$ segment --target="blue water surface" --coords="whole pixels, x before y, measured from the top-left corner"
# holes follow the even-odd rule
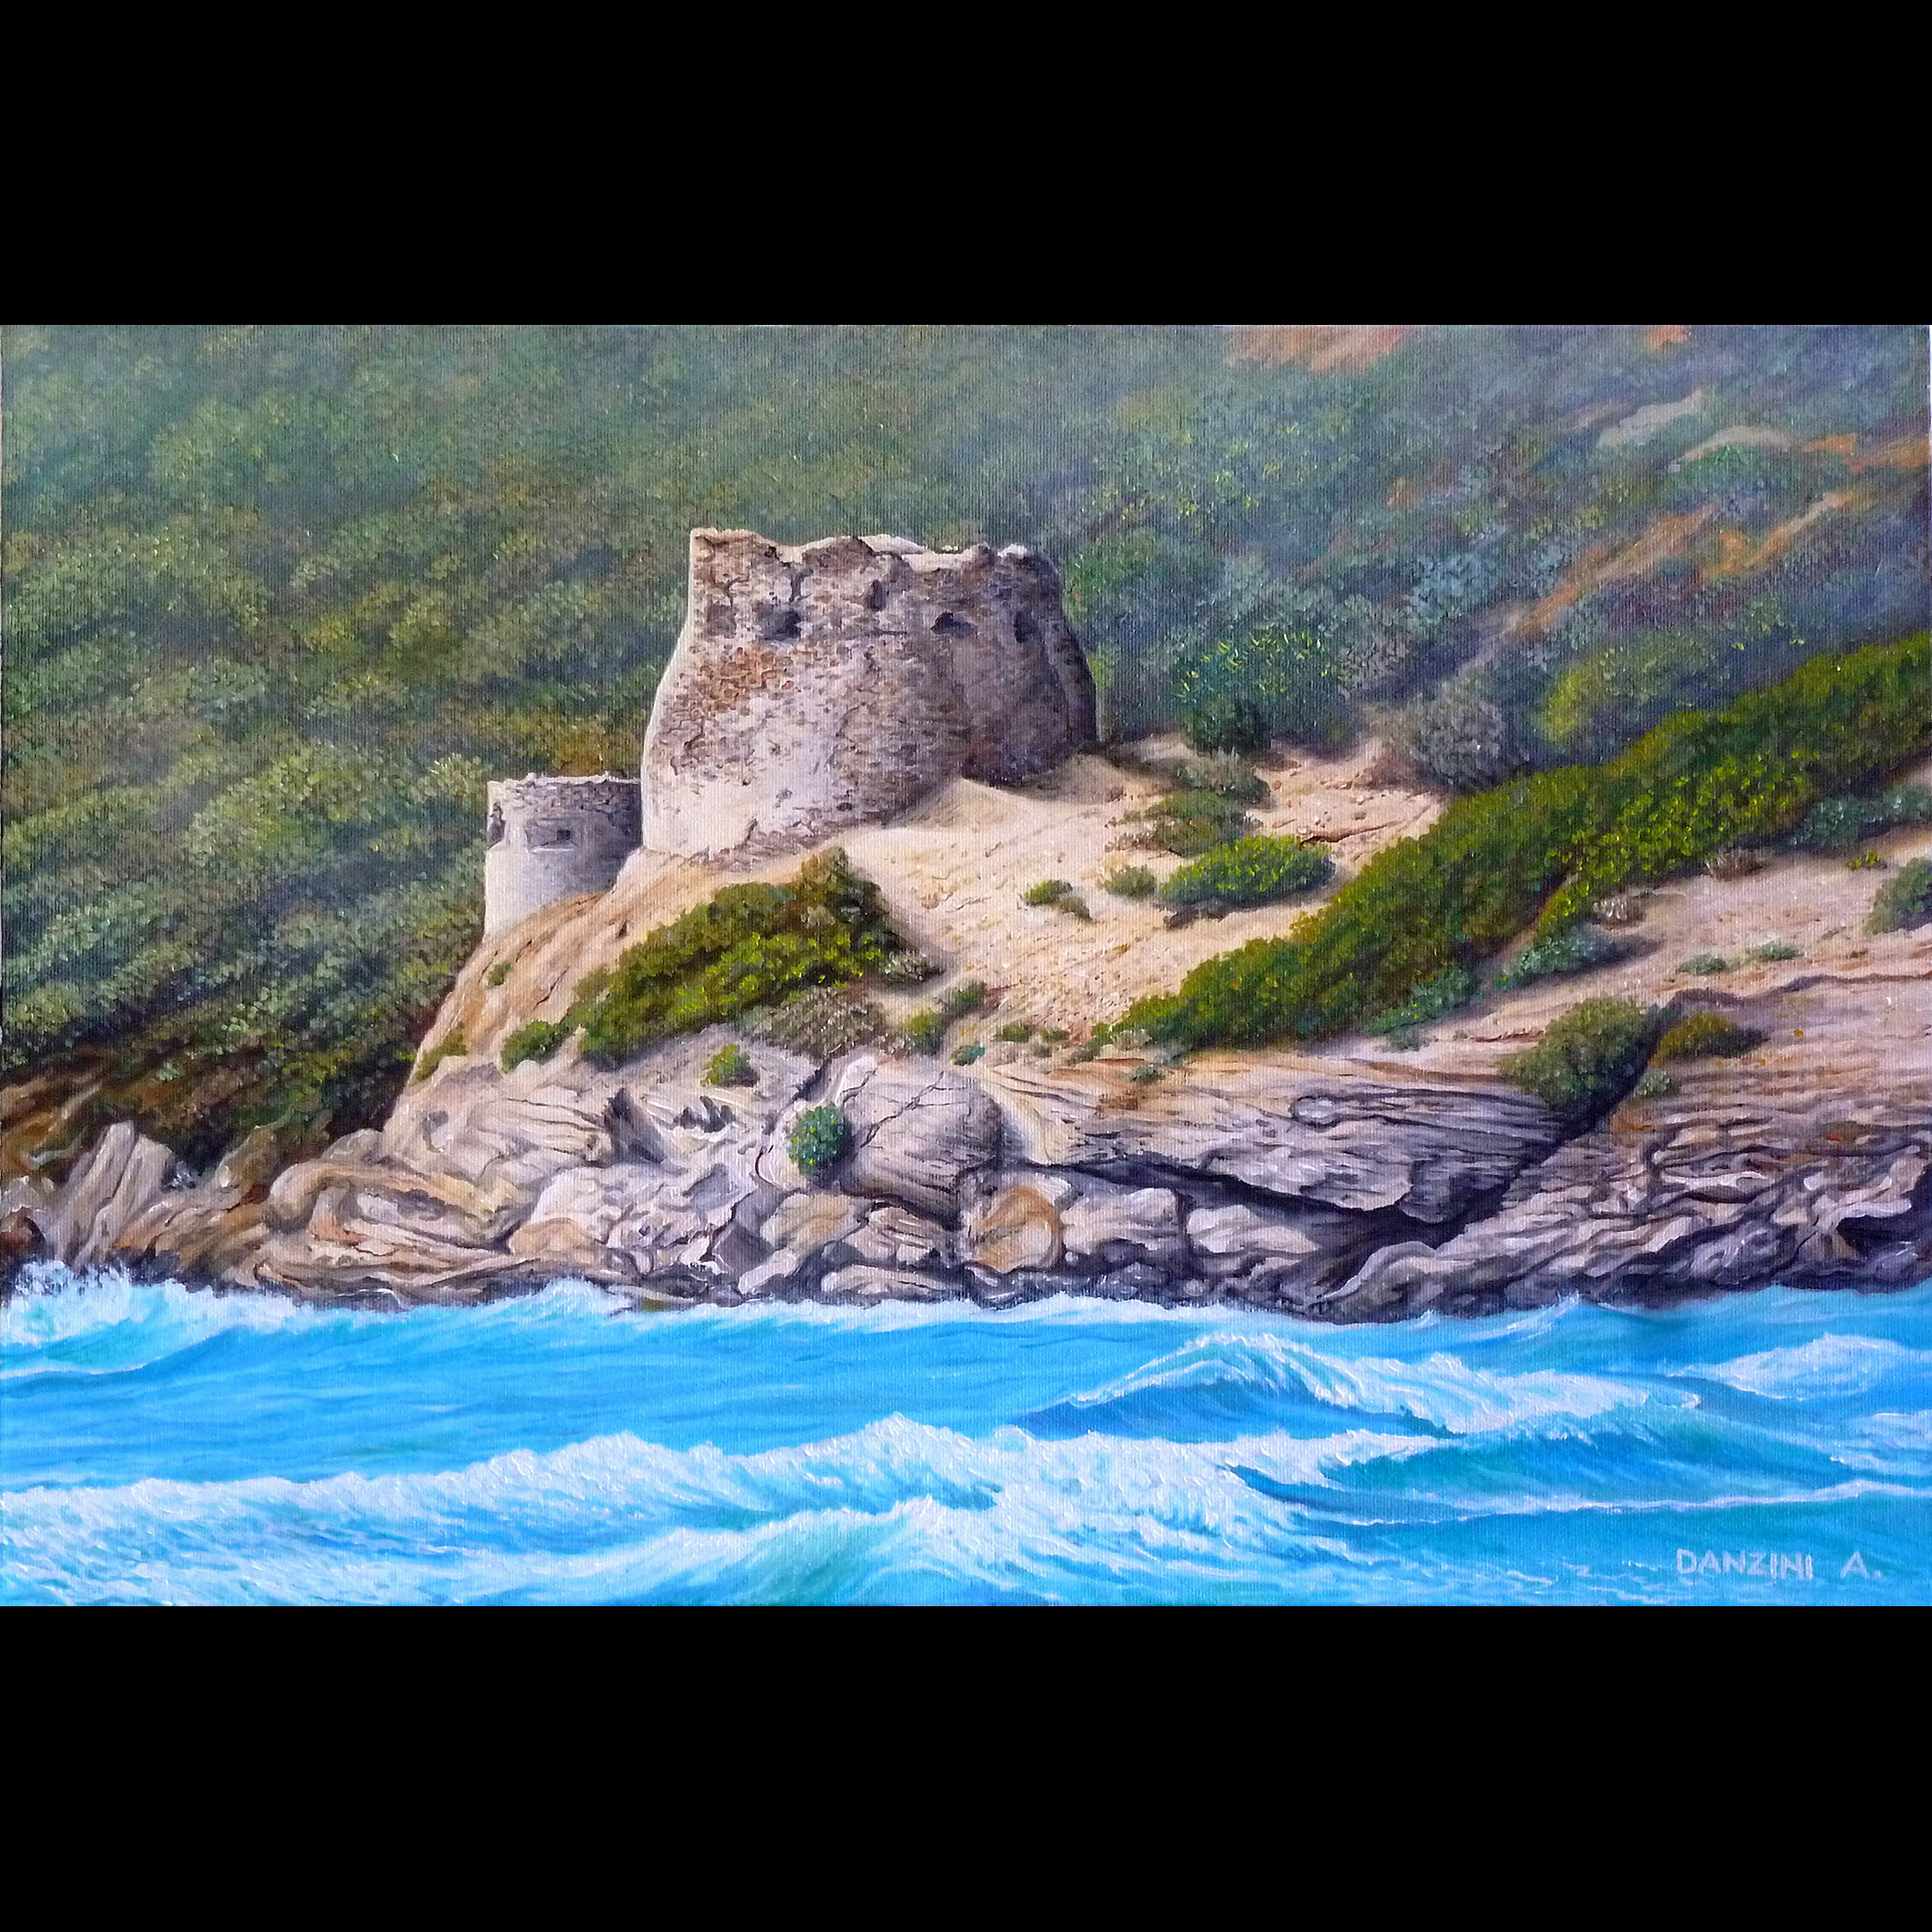
[[[1645,1313],[1575,1304],[1509,1317],[1341,1329],[1225,1308],[1181,1310],[1062,1298],[997,1313],[961,1303],[839,1311],[804,1304],[645,1315],[580,1282],[479,1309],[355,1313],[35,1266],[0,1309],[0,1602],[1328,1603],[1346,1602],[1923,1602],[1932,1597],[1932,1283],[1892,1296],[1770,1291]]]

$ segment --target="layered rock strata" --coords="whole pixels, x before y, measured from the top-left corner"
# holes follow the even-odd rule
[[[994,1305],[1056,1292],[1194,1302],[1229,1300],[1336,1321],[1526,1306],[1563,1298],[1657,1299],[1770,1282],[1900,1285],[1932,1272],[1932,984],[1906,979],[1859,988],[1888,1018],[1881,1028],[1823,982],[1735,1006],[1767,1036],[1817,1043],[1805,1062],[1764,1056],[1678,1064],[1669,1093],[1626,1103],[1572,1138],[1535,1099],[1501,1082],[1287,1054],[1208,1055],[1145,1082],[1127,1054],[1051,1066],[1023,1055],[971,1071],[867,1051],[819,1063],[754,1043],[755,1085],[719,1089],[702,1078],[724,1029],[667,1042],[614,1072],[587,1067],[571,1051],[501,1074],[490,1062],[451,1061],[409,1090],[381,1131],[357,1134],[278,1174],[254,1142],[190,1187],[168,1150],[122,1125],[104,1136],[57,1193],[29,1191],[6,1204],[54,1258],[364,1302],[470,1301],[569,1276],[607,1283],[652,1306],[778,1297],[854,1301],[968,1296]],[[845,1113],[852,1144],[832,1176],[812,1180],[791,1163],[787,1132],[802,1107],[830,1102]]]

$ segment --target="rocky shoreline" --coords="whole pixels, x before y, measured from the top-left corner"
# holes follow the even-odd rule
[[[383,1128],[347,1135],[316,1158],[279,1166],[272,1136],[257,1132],[202,1179],[126,1122],[107,1130],[59,1187],[16,1179],[0,1201],[13,1253],[319,1301],[392,1307],[479,1301],[571,1276],[602,1282],[652,1308],[804,1298],[846,1303],[967,1297],[993,1307],[1063,1292],[1174,1303],[1237,1302],[1338,1323],[1529,1307],[1568,1298],[1651,1301],[1773,1284],[1899,1287],[1932,1273],[1932,983],[1921,972],[1848,989],[1819,974],[1726,1009],[1810,1051],[1787,1070],[1775,1055],[1684,1064],[1667,1096],[1626,1102],[1572,1135],[1535,1099],[1501,1081],[1419,1067],[1273,1052],[1205,1054],[1135,1080],[1148,1056],[1114,1048],[1083,1063],[1047,1063],[1018,1053],[966,1069],[867,1049],[821,1063],[754,1043],[755,1085],[713,1088],[702,1077],[728,1028],[670,1040],[612,1072],[562,1053],[504,1074],[488,1059],[451,1060],[407,1088]],[[850,1151],[826,1176],[808,1179],[786,1152],[788,1127],[805,1106],[831,1102],[850,1124]]]

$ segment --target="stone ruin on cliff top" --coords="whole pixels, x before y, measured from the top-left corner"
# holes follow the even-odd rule
[[[789,547],[748,531],[692,531],[686,622],[660,684],[645,739],[634,829],[629,780],[526,778],[491,785],[486,929],[498,931],[559,898],[609,888],[634,845],[674,855],[753,861],[807,846],[843,827],[890,818],[955,776],[1007,783],[1049,769],[1096,739],[1096,690],[1083,652],[1065,619],[1059,576],[1049,560],[1020,545],[934,551],[896,536],[840,537]]]

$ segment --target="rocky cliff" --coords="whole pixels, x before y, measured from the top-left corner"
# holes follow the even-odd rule
[[[1630,1101],[1570,1139],[1537,1100],[1496,1080],[1281,1053],[1206,1055],[1147,1081],[1144,1056],[1121,1050],[1049,1067],[1023,1054],[966,1070],[865,1050],[825,1062],[754,1043],[754,1085],[707,1087],[702,1075],[724,1029],[668,1041],[617,1071],[597,1071],[565,1052],[504,1074],[488,1061],[453,1062],[410,1090],[386,1124],[276,1174],[262,1150],[247,1145],[198,1186],[184,1186],[170,1154],[123,1126],[105,1135],[56,1198],[14,1188],[7,1204],[32,1216],[54,1257],[362,1302],[468,1301],[571,1275],[614,1285],[652,1306],[809,1296],[831,1301],[969,1296],[993,1305],[1061,1291],[1174,1301],[1230,1300],[1338,1321],[1535,1305],[1569,1296],[1641,1301],[1768,1282],[1899,1286],[1932,1271],[1932,990],[1922,973],[1867,984],[1890,1018],[1882,1033],[1848,1015],[1842,986],[1816,977],[1736,1009],[1764,1031],[1814,1042],[1806,1056],[1687,1064],[1669,1096]],[[852,1149],[828,1179],[810,1180],[787,1154],[787,1128],[804,1106],[830,1101],[851,1123]],[[1840,1077],[1819,1088],[1820,1058]]]
[[[686,622],[655,700],[643,753],[643,844],[667,854],[762,854],[791,849],[850,825],[889,818],[956,775],[1004,783],[1049,769],[1095,737],[1095,692],[1085,658],[1064,618],[1058,575],[1049,560],[1020,546],[934,551],[898,537],[836,537],[800,546],[780,545],[750,531],[693,530]]]

